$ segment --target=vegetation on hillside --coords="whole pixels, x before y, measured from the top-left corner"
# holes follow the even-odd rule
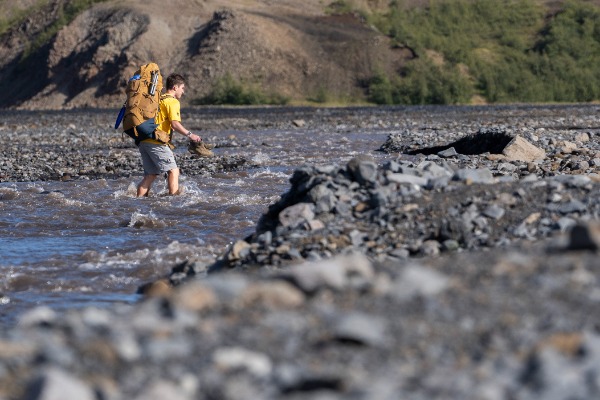
[[[566,0],[559,11],[550,15],[544,5],[532,0],[430,0],[426,8],[406,8],[402,0],[392,1],[389,11],[368,16],[370,23],[392,38],[396,46],[411,48],[416,55],[415,59],[406,63],[395,77],[378,73],[368,83],[368,94],[371,101],[380,104],[447,104],[466,103],[476,95],[490,103],[527,102],[588,102],[600,99],[600,7],[585,0]]]
[[[36,36],[34,40],[28,44],[28,46],[24,52],[22,58],[24,60],[55,36],[60,29],[70,23],[80,13],[91,7],[93,4],[102,2],[107,0],[72,0],[62,3],[58,3],[57,16],[53,23]],[[37,7],[43,7],[48,4],[48,0],[39,0]],[[20,14],[20,18],[25,18],[29,14]],[[14,23],[18,21],[13,21]]]
[[[519,0],[391,0],[388,4],[381,0],[331,0],[324,10],[331,14],[354,14],[391,38],[394,47],[410,49],[415,58],[404,62],[396,73],[379,70],[363,82],[368,102],[379,104],[462,104],[477,102],[496,103],[529,102],[585,102],[600,101],[600,7],[598,0],[569,0],[559,1]],[[51,40],[61,28],[71,22],[78,14],[102,0],[31,0],[31,6],[25,9],[11,5],[0,19],[0,35],[21,24],[33,15],[45,9],[55,20],[36,25],[43,30],[31,33],[34,37],[24,50],[21,59],[23,63]],[[287,104],[291,99],[276,94],[266,93],[258,82],[237,81],[229,75],[216,79],[208,96],[196,100],[196,104]],[[338,97],[328,92],[327,82],[317,82],[318,91],[306,101],[313,103],[327,103]],[[365,98],[344,99],[349,103],[363,103]]]
[[[290,100],[280,95],[272,94],[266,95],[257,85],[246,84],[233,78],[230,74],[228,74],[216,80],[213,84],[210,92],[205,97],[193,100],[193,104],[200,105],[257,105],[261,104],[278,105],[285,105]]]
[[[32,6],[26,7],[23,5],[13,3],[2,0],[0,2],[0,6],[3,10],[3,12],[0,16],[0,35],[2,35],[12,27],[16,26],[22,23],[28,16],[37,11],[47,4],[48,0],[38,0]]]

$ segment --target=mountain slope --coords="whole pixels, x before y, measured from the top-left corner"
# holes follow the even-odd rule
[[[157,62],[165,75],[172,72],[180,72],[188,78],[187,102],[202,97],[209,92],[214,82],[228,75],[245,84],[261,86],[264,90],[302,101],[323,92],[334,98],[358,98],[362,93],[361,82],[379,71],[393,72],[405,56],[401,51],[391,49],[388,39],[353,16],[334,16],[326,14],[321,0],[302,1],[239,0],[226,2],[217,0],[195,1],[175,0],[168,3],[156,0],[107,1],[93,5],[64,26],[47,42],[32,50],[30,44],[54,23],[74,0],[55,0],[31,15],[22,23],[0,36],[0,88],[5,94],[0,101],[0,106],[33,109],[54,109],[80,107],[119,107],[123,101],[126,81],[141,64],[151,61]]]

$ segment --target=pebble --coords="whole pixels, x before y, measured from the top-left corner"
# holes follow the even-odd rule
[[[444,291],[449,286],[449,281],[447,277],[442,274],[424,266],[415,264],[406,266],[399,277],[395,281],[393,285],[392,295],[396,298],[402,300],[408,300],[416,296],[434,296]]]
[[[262,354],[242,348],[236,347],[223,347],[215,350],[212,357],[213,363],[218,370],[231,371],[242,369],[259,378],[266,378],[272,373],[272,362],[266,355]]]
[[[346,315],[341,316],[333,329],[333,338],[340,341],[357,343],[363,345],[385,347],[387,340],[387,322],[383,319],[362,313],[353,312]]]

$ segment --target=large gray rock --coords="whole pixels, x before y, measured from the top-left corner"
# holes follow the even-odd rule
[[[279,221],[282,226],[294,228],[305,222],[313,220],[315,216],[314,211],[314,205],[307,203],[298,203],[283,210],[279,215]]]
[[[353,312],[349,314],[342,316],[335,325],[333,334],[335,339],[342,341],[348,341],[369,346],[382,346],[386,344],[387,328],[387,322],[385,319],[358,312]]]
[[[490,170],[486,168],[480,169],[460,169],[454,173],[453,180],[462,181],[468,184],[474,183],[478,183],[489,184],[495,182],[494,176]]]
[[[375,182],[377,177],[377,165],[374,160],[371,156],[359,156],[354,158],[348,162],[348,169],[354,177],[356,181],[362,184],[371,183]]]
[[[95,400],[96,398],[92,389],[85,383],[71,374],[57,368],[50,368],[43,372],[39,379],[35,380],[29,388],[29,393],[25,400]]]
[[[522,161],[526,162],[540,160],[545,158],[545,151],[540,148],[535,146],[520,136],[517,135],[504,149],[502,153],[508,161]]]
[[[309,262],[293,266],[284,274],[284,278],[288,279],[306,293],[313,293],[322,288],[329,288],[338,290],[342,290],[353,281],[360,280],[367,282],[371,281],[373,277],[373,268],[371,262],[363,255],[358,253],[335,257],[332,259],[315,262]]]

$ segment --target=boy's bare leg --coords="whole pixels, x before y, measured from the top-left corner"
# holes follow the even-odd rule
[[[167,172],[167,178],[168,190],[170,195],[174,195],[179,194],[179,168],[175,168]]]
[[[137,188],[137,197],[148,196],[152,184],[158,175],[145,175],[141,182],[140,183]]]

